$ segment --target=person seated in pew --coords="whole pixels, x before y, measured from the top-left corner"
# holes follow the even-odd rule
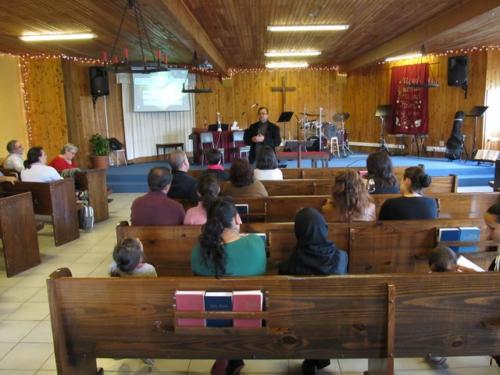
[[[113,252],[113,260],[110,266],[109,271],[110,276],[119,277],[156,277],[157,275],[156,270],[154,266],[145,262],[143,246],[142,242],[137,238],[125,238],[116,245]]]
[[[187,210],[184,221],[184,225],[204,225],[207,220],[207,211],[211,204],[217,199],[220,189],[216,175],[212,174],[207,174],[201,176],[198,182],[198,194],[201,199],[197,206]]]
[[[66,143],[63,147],[60,154],[55,157],[50,163],[49,165],[56,169],[60,174],[64,171],[70,169],[78,169],[77,165],[74,159],[75,156],[78,151],[78,147],[70,143]]]
[[[221,195],[236,197],[267,197],[268,193],[264,185],[258,180],[254,178],[252,167],[247,159],[234,159],[230,169],[230,180],[223,185]]]
[[[392,161],[389,155],[386,151],[379,151],[371,153],[368,157],[366,164],[368,174],[364,177],[368,179],[368,187],[370,194],[396,194],[400,192],[399,184],[393,172],[393,166]]]
[[[351,170],[347,170],[339,173],[335,178],[334,185],[332,188],[332,198],[325,203],[322,208],[322,212],[328,221],[336,222],[357,221],[372,221],[376,220],[376,208],[370,196],[362,179],[357,172]]]
[[[500,245],[500,200],[491,206],[490,206],[484,216],[484,220],[487,227],[487,240],[497,241]],[[488,269],[490,271],[500,271],[500,254],[492,262]]]
[[[410,167],[405,170],[403,179],[400,184],[401,197],[388,199],[382,205],[379,216],[379,220],[417,220],[434,219],[438,218],[438,210],[436,200],[430,197],[426,197],[422,195],[423,188],[429,187],[433,179],[420,167]]]
[[[346,252],[336,248],[334,244],[328,239],[328,226],[324,218],[316,209],[310,208],[302,208],[295,216],[295,234],[297,241],[297,245],[288,259],[280,264],[279,269],[279,274],[284,275],[319,275],[342,274],[347,273],[348,256]],[[315,375],[317,371],[322,369],[330,365],[330,359],[305,359],[302,364],[302,370],[304,375]]]
[[[171,169],[164,167],[153,167],[148,174],[148,184],[150,191],[145,195],[134,200],[131,209],[131,224],[136,226],[145,225],[182,225],[185,217],[185,211],[181,204],[172,199],[167,196],[172,180]]]
[[[234,205],[229,199],[217,198],[210,206],[207,213],[207,221],[203,228],[198,242],[192,250],[191,259],[191,268],[194,275],[205,276],[257,276],[266,273],[266,253],[264,241],[256,234],[240,235],[241,220]],[[211,370],[211,375],[238,375],[244,365],[243,359],[219,359],[214,364]]]
[[[199,199],[197,192],[197,180],[188,174],[190,166],[189,161],[185,152],[180,150],[176,150],[169,154],[169,161],[172,168],[172,177],[173,177],[170,189],[168,192],[168,197],[175,199],[181,199],[188,200],[194,203],[198,203]]]
[[[221,152],[217,149],[208,149],[206,152],[206,156],[208,164],[207,168],[202,175],[211,174],[215,175],[219,181],[225,181],[229,180],[229,174],[224,170],[224,166],[222,164],[222,156]]]
[[[283,180],[283,175],[282,171],[278,167],[278,160],[275,152],[273,148],[267,145],[261,147],[257,156],[256,163],[256,167],[253,172],[254,174],[254,178],[258,180]]]
[[[487,211],[484,216],[484,219],[488,229],[487,236],[487,240],[491,240],[500,243],[500,201],[497,201],[496,203],[489,207]],[[500,272],[500,255],[497,255],[492,262],[488,269],[488,271]],[[492,358],[500,368],[500,355],[493,355]]]
[[[47,155],[42,147],[33,147],[29,149],[27,156],[27,160],[24,161],[24,168],[21,172],[21,181],[26,182],[50,182],[55,181],[62,180],[62,178],[56,170],[52,167],[46,165],[47,161]]]
[[[4,169],[11,169],[15,170],[20,173],[24,168],[24,162],[23,158],[24,148],[21,142],[17,140],[12,140],[8,142],[6,147],[9,154],[8,155],[3,164]]]
[[[0,172],[0,183],[5,182],[9,182],[13,184],[18,181],[16,176],[4,176],[2,172]]]

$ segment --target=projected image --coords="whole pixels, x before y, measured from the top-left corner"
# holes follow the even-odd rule
[[[188,74],[187,70],[176,69],[164,72],[160,72],[147,74],[133,73],[134,107],[134,112],[149,112],[172,111],[190,111],[190,105],[188,93],[182,93],[182,87]]]

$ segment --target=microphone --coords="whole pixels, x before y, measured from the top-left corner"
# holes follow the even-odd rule
[[[221,124],[220,116],[220,112],[216,112],[217,118],[217,131],[221,132],[222,131]]]

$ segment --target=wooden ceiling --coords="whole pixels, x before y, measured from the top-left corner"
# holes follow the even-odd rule
[[[104,50],[109,53],[119,26],[126,0],[15,0],[13,1],[0,1],[0,51],[19,53],[27,52],[62,53],[73,56],[84,56],[98,58]],[[192,58],[192,51],[187,48],[168,30],[168,22],[169,16],[158,1],[141,1],[145,22],[149,31],[153,48],[160,48],[167,53],[172,62],[189,62]],[[20,41],[17,37],[25,33],[68,32],[91,32],[97,35],[96,39],[88,41],[46,42],[28,43]],[[136,22],[130,10],[123,25],[122,37],[118,44],[121,53],[122,49],[127,46],[130,50],[131,57],[138,58],[139,54]]]
[[[440,12],[461,2],[460,0],[342,0],[321,1],[315,0],[231,0],[184,0],[192,12],[202,23],[211,38],[224,56],[230,66],[262,66],[268,60],[264,56],[265,50],[310,49],[317,49],[323,51],[322,55],[316,58],[306,58],[311,63],[328,63],[341,64],[391,39]],[[315,24],[332,24],[351,24],[350,30],[337,32],[293,33],[272,33],[265,30],[268,25]]]
[[[409,32],[420,24],[448,10],[473,1],[471,0],[217,0],[140,0],[154,49],[159,47],[168,54],[170,61],[187,63],[191,60],[193,49],[201,50],[223,70],[227,67],[261,67],[270,59],[264,58],[264,51],[271,50],[302,49],[309,48],[323,51],[322,56],[306,59],[309,63],[322,65],[343,64],[366,54],[377,47]],[[62,53],[77,56],[99,57],[102,51],[109,51],[115,37],[126,0],[16,0],[0,2],[0,51]],[[500,7],[431,37],[425,42],[428,51],[441,51],[447,49],[468,47],[485,44],[500,44]],[[97,39],[91,41],[39,43],[24,43],[17,37],[27,32],[92,32],[98,35]],[[271,33],[266,30],[267,25],[320,24],[327,23],[351,24],[350,30],[338,32],[295,33]],[[136,24],[133,15],[128,13],[119,45],[120,50],[125,46],[129,47],[132,57],[138,57]],[[491,4],[500,6],[500,0],[480,0]]]

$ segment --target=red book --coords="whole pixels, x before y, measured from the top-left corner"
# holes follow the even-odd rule
[[[199,312],[204,312],[204,299],[205,291],[176,291],[175,295],[176,305],[176,311],[190,312],[194,311]],[[201,319],[179,318],[177,321],[177,325],[181,327],[205,327],[205,320]]]
[[[233,291],[233,312],[258,312],[262,311],[263,307],[263,293],[258,290],[252,291]],[[238,328],[262,328],[262,319],[234,319],[233,323],[233,327]]]

